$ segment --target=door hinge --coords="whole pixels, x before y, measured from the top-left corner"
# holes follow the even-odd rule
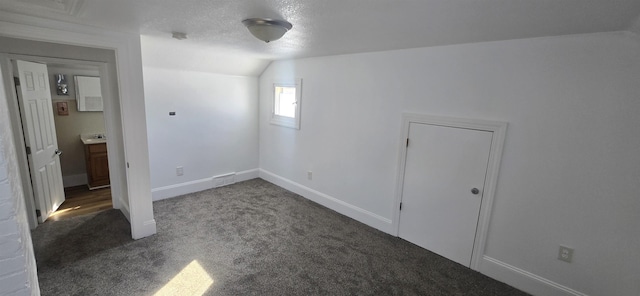
[[[36,210],[36,215],[37,217],[41,217],[41,211],[40,210]]]
[[[399,208],[401,211],[402,209],[402,203],[401,201]]]
[[[128,169],[129,167],[129,163],[127,161],[126,165]]]
[[[29,146],[26,146],[26,153],[27,155],[31,155],[31,150]]]
[[[14,84],[15,86],[19,86],[20,85],[20,81],[19,77],[14,77]]]
[[[409,138],[407,138],[406,141],[406,147],[410,146],[409,145]]]

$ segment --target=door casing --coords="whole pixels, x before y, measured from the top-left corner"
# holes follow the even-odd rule
[[[409,127],[411,123],[418,123],[449,127],[462,128],[492,132],[493,134],[483,193],[483,195],[473,249],[470,268],[474,270],[478,270],[485,248],[493,201],[495,194],[503,148],[507,129],[507,122],[478,119],[468,119],[452,117],[447,117],[424,114],[410,113],[403,113],[402,120],[402,130],[399,145],[396,186],[394,203],[393,222],[394,235],[399,236],[400,204],[402,198],[403,190],[405,166],[405,161],[407,154],[407,141],[409,133]]]
[[[70,56],[80,47],[109,50],[113,52],[116,59],[109,63],[109,71],[113,78],[113,84],[118,83],[113,94],[118,94],[119,100],[114,102],[114,115],[119,116],[112,123],[112,132],[116,137],[118,162],[114,164],[120,173],[121,190],[121,212],[131,221],[131,238],[138,239],[153,235],[157,231],[151,195],[150,172],[144,96],[140,35],[124,32],[119,32],[83,25],[32,17],[0,11],[0,36],[4,37],[22,39],[26,41],[51,43],[56,45],[71,46]],[[44,48],[37,47],[34,52],[40,52]],[[10,80],[10,75],[3,80]]]
[[[102,91],[105,98],[112,98],[112,94],[109,68],[106,62],[73,60],[61,58],[43,57],[15,54],[0,54],[0,61],[7,73],[13,73],[14,71],[11,60],[21,60],[48,63],[76,65],[90,65],[98,68],[102,83]],[[18,160],[22,174],[22,183],[25,190],[25,203],[27,210],[27,214],[30,228],[34,229],[38,223],[35,210],[34,193],[31,186],[32,182],[27,159],[23,134],[22,124],[19,117],[13,116],[11,120],[16,130],[15,132],[20,134],[19,141],[16,141],[16,150],[19,155]],[[122,209],[123,206],[119,194],[123,189],[120,180],[118,168],[112,165],[118,157],[113,154],[116,153],[112,150],[107,152],[110,160],[110,171],[115,173],[111,177],[112,204],[114,209]],[[111,100],[107,99],[105,103],[104,115],[107,138],[107,145],[116,138],[109,123],[117,118],[113,109]],[[12,94],[9,98],[13,103],[9,104],[12,112],[19,112],[16,94],[12,89]],[[13,75],[8,75],[8,77],[13,77]],[[116,146],[115,142],[112,147]]]

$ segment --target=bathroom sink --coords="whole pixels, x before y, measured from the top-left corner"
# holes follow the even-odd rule
[[[86,134],[81,134],[80,137],[83,144],[88,145],[95,144],[106,143],[106,137],[104,134],[94,133],[90,133]]]

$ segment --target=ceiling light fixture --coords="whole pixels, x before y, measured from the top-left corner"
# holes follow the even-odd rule
[[[172,32],[172,38],[179,40],[182,40],[187,39],[187,35],[186,33],[178,32]]]
[[[291,23],[283,20],[279,20],[258,18],[252,18],[241,21],[248,29],[252,35],[259,39],[268,43],[271,41],[280,39],[283,35],[293,27]]]

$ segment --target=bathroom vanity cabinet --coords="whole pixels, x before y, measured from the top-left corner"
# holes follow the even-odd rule
[[[90,190],[106,187],[110,185],[107,151],[107,147],[106,143],[98,143],[94,144],[85,144],[85,155],[87,172],[88,184]]]

